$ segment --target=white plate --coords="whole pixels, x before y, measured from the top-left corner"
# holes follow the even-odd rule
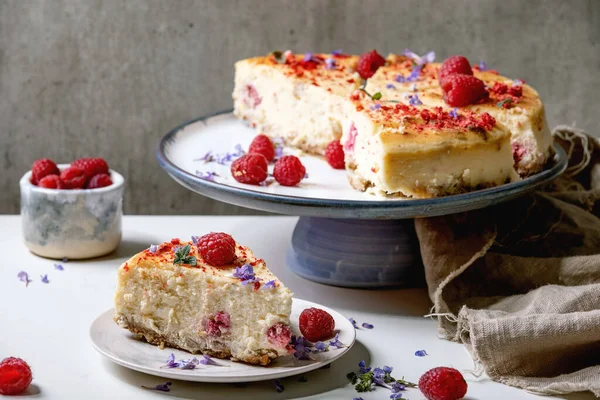
[[[128,331],[117,326],[113,319],[114,309],[109,310],[100,315],[92,324],[90,330],[90,335],[94,348],[100,353],[119,365],[141,372],[166,378],[189,381],[226,383],[247,382],[274,379],[300,374],[326,366],[346,353],[354,343],[356,335],[354,327],[346,317],[331,309],[305,300],[293,299],[291,318],[291,326],[293,334],[299,335],[298,319],[301,312],[307,308],[314,307],[322,309],[328,312],[333,316],[340,341],[349,347],[339,349],[330,347],[326,352],[311,354],[316,360],[297,360],[291,355],[279,358],[267,367],[255,366],[228,360],[212,359],[223,366],[200,365],[194,370],[169,369],[161,368],[171,353],[174,353],[177,360],[188,359],[193,356],[185,351],[166,347],[164,351],[144,341],[138,340]]]

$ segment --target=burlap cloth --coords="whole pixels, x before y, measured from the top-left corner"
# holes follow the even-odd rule
[[[600,147],[597,141],[578,129],[561,126],[553,130],[554,137],[569,153],[569,167],[563,176],[541,190],[504,204],[486,209],[450,216],[416,220],[416,229],[420,244],[430,296],[434,304],[433,315],[438,318],[440,335],[446,339],[463,343],[470,353],[479,371],[485,371],[491,379],[540,394],[561,394],[588,390],[600,398]]]

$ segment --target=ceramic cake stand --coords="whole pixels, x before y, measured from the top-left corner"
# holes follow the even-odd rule
[[[244,207],[276,213],[301,216],[294,231],[287,259],[288,266],[297,274],[314,281],[332,285],[351,287],[417,286],[423,283],[423,269],[412,219],[450,214],[486,207],[515,198],[553,179],[563,172],[567,164],[567,156],[560,147],[556,146],[556,155],[550,166],[539,174],[517,182],[464,194],[432,199],[384,199],[354,190],[348,183],[345,171],[332,169],[323,158],[301,154],[296,149],[284,148],[283,153],[299,155],[309,175],[298,187],[282,187],[270,178],[265,186],[243,185],[234,180],[230,173],[230,162],[241,155],[239,149],[247,149],[256,132],[234,117],[229,110],[211,116],[199,118],[178,126],[162,138],[155,152],[161,166],[174,179],[188,189],[214,199]]]

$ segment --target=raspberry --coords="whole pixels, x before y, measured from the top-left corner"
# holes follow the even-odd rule
[[[330,166],[336,169],[344,169],[345,167],[343,146],[341,144],[339,140],[333,140],[327,147],[325,153],[325,157]]]
[[[48,175],[59,175],[60,172],[57,166],[52,160],[48,159],[39,159],[34,162],[32,166],[31,182],[35,185],[37,185],[41,179]]]
[[[100,158],[81,158],[71,163],[71,167],[75,167],[80,168],[84,171],[87,179],[89,179],[96,175],[101,174],[109,174],[109,168],[107,163],[104,159]]]
[[[110,175],[106,174],[98,174],[93,176],[87,184],[86,187],[88,189],[92,189],[104,187],[112,185],[112,181]]]
[[[467,391],[467,384],[462,375],[459,371],[453,368],[445,367],[436,367],[424,373],[420,378],[418,383],[418,387],[428,400],[455,400],[463,398]]]
[[[335,323],[334,319],[330,314],[323,310],[315,308],[309,308],[302,311],[299,318],[299,325],[302,335],[308,340],[314,342],[330,338],[334,335]]]
[[[84,188],[87,180],[84,170],[80,168],[71,166],[60,173],[60,177],[62,184],[63,188],[68,189],[80,189]]]
[[[445,77],[442,83],[442,88],[444,91],[444,99],[449,106],[460,107],[475,103],[488,95],[483,81],[473,76],[458,74],[452,74]]]
[[[43,178],[38,182],[38,186],[49,189],[61,189],[62,187],[62,183],[61,183],[59,175],[53,174],[52,175],[48,175]]]
[[[452,56],[443,61],[438,73],[438,77],[440,82],[447,76],[452,74],[456,74],[473,75],[472,69],[468,60],[463,56]]]
[[[254,138],[252,142],[249,147],[248,153],[253,153],[262,154],[266,158],[268,162],[273,161],[275,157],[275,149],[274,145],[270,139],[270,138],[263,134],[260,134]]]
[[[358,61],[357,66],[357,71],[363,79],[367,79],[374,75],[377,69],[385,64],[385,60],[375,49],[361,55]]]
[[[231,236],[225,233],[210,233],[199,237],[197,247],[198,245],[199,252],[205,262],[213,266],[220,266],[230,264],[234,261],[236,256],[235,252],[236,242]]]
[[[517,97],[522,97],[523,94],[522,89],[523,89],[522,85],[518,85],[516,86],[512,86],[508,89],[508,93],[512,96]]]
[[[230,314],[220,311],[215,314],[213,318],[208,319],[205,328],[209,336],[214,336],[218,337],[229,332],[230,324]]]
[[[241,183],[256,185],[263,181],[267,178],[267,174],[268,162],[264,155],[251,153],[243,156],[234,161],[231,166],[231,172],[235,180]]]
[[[260,105],[262,101],[262,99],[259,95],[257,90],[254,85],[248,84],[245,87],[244,99],[244,103],[253,109]]]
[[[288,325],[283,324],[279,323],[270,327],[267,332],[267,338],[270,343],[282,348],[286,348],[290,342],[291,338],[291,331]]]
[[[281,157],[275,164],[273,174],[276,181],[283,186],[295,186],[306,176],[306,170],[298,157],[291,155]]]
[[[0,394],[5,395],[15,395],[25,391],[32,381],[32,373],[28,364],[22,359],[13,357],[9,357],[0,362]]]

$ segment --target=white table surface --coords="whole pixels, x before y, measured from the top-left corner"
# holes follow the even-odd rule
[[[307,281],[293,274],[285,265],[285,254],[297,217],[125,216],[121,247],[112,255],[98,259],[66,263],[64,271],[54,270],[54,261],[31,255],[22,242],[19,216],[0,216],[0,244],[4,259],[0,268],[0,357],[17,356],[26,359],[33,369],[34,380],[25,398],[61,399],[157,399],[169,397],[183,399],[281,399],[304,398],[350,399],[361,396],[364,400],[389,398],[389,391],[380,387],[374,392],[357,394],[346,378],[346,373],[357,370],[357,363],[363,359],[373,366],[394,366],[394,374],[415,382],[429,368],[442,365],[452,366],[463,371],[474,368],[470,358],[462,345],[438,339],[436,335],[436,322],[422,317],[430,308],[430,301],[424,289],[398,290],[360,290],[331,287]],[[130,256],[146,248],[151,244],[169,240],[173,237],[190,238],[211,231],[226,231],[266,260],[268,267],[299,297],[329,306],[360,322],[370,322],[375,329],[357,331],[357,342],[348,354],[332,364],[330,369],[319,370],[306,374],[308,382],[302,383],[293,377],[281,380],[286,390],[282,393],[276,392],[272,381],[236,386],[229,384],[203,384],[174,381],[169,393],[155,392],[142,389],[140,385],[153,386],[166,380],[136,372],[116,365],[105,359],[92,348],[88,334],[89,326],[97,316],[112,306],[117,267]],[[470,387],[466,399],[543,399],[521,390],[495,383],[484,377],[477,378],[464,373]],[[17,279],[17,272],[26,270],[33,281],[27,287]],[[594,399],[590,393],[546,398]],[[424,399],[417,389],[406,391],[405,399]],[[421,358],[413,355],[417,349],[425,349],[429,355]],[[50,284],[41,283],[40,275],[48,273]]]

